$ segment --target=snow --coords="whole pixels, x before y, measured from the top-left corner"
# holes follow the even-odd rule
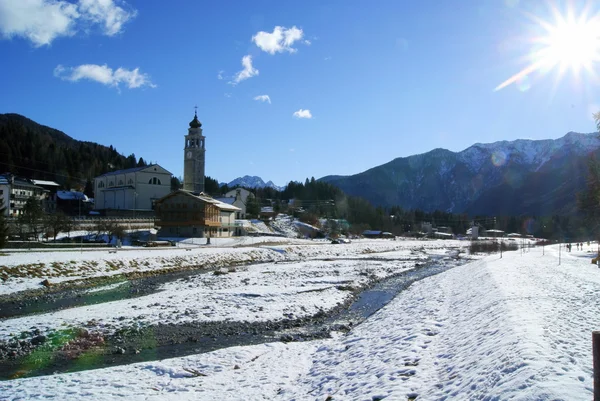
[[[275,343],[223,349],[206,354],[72,373],[0,382],[0,393],[12,400],[51,397],[66,400],[127,398],[132,399],[190,400],[194,399],[271,400],[372,400],[404,400],[416,397],[425,400],[465,399],[516,400],[588,400],[592,398],[591,331],[596,330],[600,307],[596,299],[600,289],[600,270],[589,262],[596,245],[582,251],[562,252],[560,266],[558,245],[524,251],[490,255],[415,283],[375,314],[348,333],[328,339],[297,343]],[[420,249],[415,241],[398,241],[397,254],[418,256],[425,250],[445,255],[453,241],[425,241]],[[305,261],[294,264],[289,293],[293,292],[294,282],[305,269],[316,269],[322,261]],[[335,245],[336,249],[373,247],[394,241],[379,240],[367,244]],[[350,261],[334,260],[348,270],[340,277],[353,274]],[[375,261],[383,267],[397,263],[391,259]],[[269,265],[263,267],[276,270],[281,266]],[[199,376],[189,372],[200,372],[207,376]],[[356,250],[355,257],[365,255]]]
[[[276,321],[291,315],[297,318],[315,315],[322,309],[329,310],[346,301],[352,294],[346,290],[336,288],[340,284],[352,282],[354,286],[367,285],[370,276],[381,278],[414,268],[414,263],[427,259],[427,250],[423,247],[416,247],[413,241],[402,243],[391,241],[379,243],[371,241],[345,245],[302,245],[270,246],[270,249],[221,249],[219,254],[203,252],[200,257],[229,255],[229,260],[249,260],[248,256],[261,256],[261,252],[278,261],[296,261],[292,263],[263,263],[256,265],[238,266],[235,271],[225,275],[199,274],[163,284],[158,292],[141,297],[67,309],[59,311],[4,320],[0,330],[0,340],[4,340],[33,326],[38,326],[43,333],[67,326],[83,327],[90,321],[102,322],[98,330],[104,333],[111,333],[120,328],[134,325],[155,325],[159,323],[172,323],[232,320],[237,321]],[[429,243],[433,255],[439,252],[440,244]],[[96,289],[105,291],[124,284],[120,283]],[[341,259],[335,262],[314,259],[324,257]],[[379,261],[372,255],[379,251],[384,251]],[[138,259],[136,263],[144,263]]]

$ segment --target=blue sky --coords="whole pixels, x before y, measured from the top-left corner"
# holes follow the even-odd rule
[[[528,65],[532,38],[543,32],[530,15],[554,21],[546,2],[520,0],[390,1],[213,1],[19,0],[0,0],[0,78],[1,82],[0,113],[14,112],[63,131],[74,138],[115,146],[119,152],[161,164],[176,176],[182,175],[184,138],[196,104],[207,140],[207,174],[223,182],[245,175],[258,175],[277,184],[334,174],[354,174],[402,156],[420,153],[439,147],[459,151],[475,143],[501,140],[559,138],[569,131],[590,132],[595,128],[590,112],[600,110],[598,83],[589,73],[567,73],[558,81],[558,69],[531,73],[526,79],[494,92],[498,85]],[[561,11],[565,5],[553,3]]]

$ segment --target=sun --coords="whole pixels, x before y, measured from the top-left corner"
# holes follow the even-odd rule
[[[545,32],[542,36],[531,38],[532,49],[527,58],[531,61],[528,66],[496,87],[495,92],[523,79],[533,72],[540,71],[545,72],[558,69],[558,79],[560,80],[566,71],[571,70],[576,78],[583,71],[595,76],[594,67],[600,60],[600,16],[588,17],[584,10],[577,18],[572,10],[568,10],[567,15],[563,15],[553,7],[554,23],[552,24],[535,16],[529,15]]]

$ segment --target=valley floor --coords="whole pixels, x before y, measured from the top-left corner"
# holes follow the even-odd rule
[[[0,382],[0,399],[113,399],[119,397],[135,400],[225,399],[230,400],[405,400],[409,399],[440,400],[448,399],[587,400],[593,396],[591,332],[598,328],[600,281],[600,270],[590,262],[594,248],[567,253],[562,250],[560,266],[558,246],[547,246],[544,251],[540,248],[488,256],[414,283],[371,317],[345,334],[337,333],[331,339],[288,343],[277,342],[259,345],[227,348],[204,354],[72,373],[12,380]],[[417,244],[408,241],[403,245],[386,242],[387,252],[362,252],[367,245],[354,244],[347,248],[325,248],[332,259],[332,252],[347,252],[343,259],[377,257],[377,270],[405,266],[393,260],[418,257]],[[285,264],[265,266],[259,271],[247,270],[244,277],[253,280],[279,273],[280,283],[319,268],[318,263],[305,260],[318,254],[318,250],[297,245],[296,255],[304,252],[303,262],[289,265],[298,269],[293,275],[285,276]],[[276,298],[286,291],[276,289],[275,282],[259,295],[272,299],[274,304],[282,302],[307,303],[293,295],[303,284],[315,289],[341,278],[326,275],[333,271],[327,267],[321,280],[305,279],[303,283],[291,283],[290,298]],[[460,247],[456,242],[425,241],[427,252],[447,255],[447,246]],[[349,278],[357,279],[355,264],[340,261],[337,270]],[[47,319],[46,324],[67,324],[77,320],[64,311],[53,313],[58,322]],[[21,318],[2,320],[2,326],[21,327]],[[309,302],[319,302],[318,297],[339,302],[334,294],[312,297]],[[384,242],[374,241],[370,247],[375,248]],[[227,293],[226,287],[216,292]],[[124,308],[116,313],[126,313]]]

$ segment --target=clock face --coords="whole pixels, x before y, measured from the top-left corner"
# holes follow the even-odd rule
[[[192,152],[190,151],[188,151],[186,155],[187,158],[190,159],[192,158]]]

